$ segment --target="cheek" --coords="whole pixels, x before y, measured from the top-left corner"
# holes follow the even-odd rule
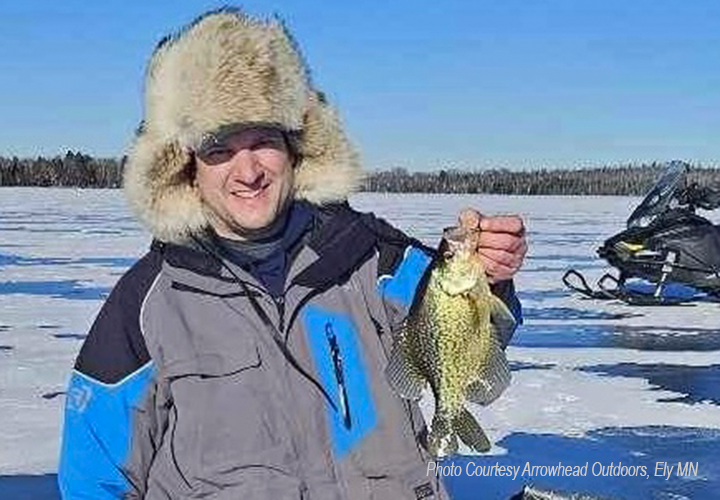
[[[262,164],[264,169],[271,175],[276,178],[287,177],[287,172],[292,170],[292,165],[290,157],[286,152],[272,149],[269,149],[258,152],[258,161]]]
[[[218,170],[214,171],[206,167],[198,169],[196,176],[196,184],[202,189],[212,188],[218,186],[221,182],[221,177]]]
[[[280,201],[292,196],[294,184],[294,172],[292,169],[288,169],[282,176],[281,186],[281,197],[284,199]]]
[[[195,186],[201,198],[210,203],[221,198],[222,180],[219,175],[214,175],[205,171],[198,171],[195,180]]]

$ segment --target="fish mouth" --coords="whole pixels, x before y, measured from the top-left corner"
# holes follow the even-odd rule
[[[465,239],[468,234],[468,229],[461,226],[450,226],[443,229],[443,238],[449,241],[455,241],[460,242]]]
[[[457,254],[463,252],[470,252],[474,249],[475,237],[480,231],[458,226],[445,227],[442,234],[441,251],[442,255],[448,260]]]

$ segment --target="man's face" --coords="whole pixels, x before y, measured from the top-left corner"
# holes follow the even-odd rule
[[[220,236],[233,239],[249,239],[262,236],[263,230],[272,224],[285,208],[292,192],[294,175],[291,157],[286,140],[281,131],[268,127],[258,127],[241,130],[201,148],[196,154],[197,169],[195,183],[200,195],[210,212],[211,225]]]

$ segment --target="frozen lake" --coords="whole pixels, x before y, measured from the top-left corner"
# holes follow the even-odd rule
[[[609,268],[594,256],[595,249],[607,237],[619,231],[637,199],[624,197],[542,197],[360,194],[350,201],[358,210],[373,211],[430,245],[436,245],[442,227],[452,224],[459,209],[470,205],[488,213],[518,213],[526,217],[530,246],[527,262],[515,281],[525,310],[525,324],[519,328],[507,353],[513,365],[513,384],[490,408],[475,408],[482,424],[495,446],[489,455],[453,457],[446,462],[462,467],[462,476],[446,478],[455,499],[506,499],[527,483],[564,490],[582,491],[613,498],[642,499],[720,498],[720,304],[710,303],[670,307],[633,307],[619,303],[585,300],[568,292],[561,283],[562,273],[572,266],[595,281]],[[151,238],[129,215],[120,191],[31,188],[0,188],[0,455],[0,499],[57,498],[54,485],[65,388],[79,346],[103,300],[121,274],[147,250]],[[524,466],[558,466],[589,466],[585,476],[523,475]],[[476,466],[520,466],[518,477],[472,477],[466,474],[469,461]],[[678,462],[697,464],[697,475],[654,476],[658,462],[677,468]],[[608,477],[601,472],[619,464],[646,468],[648,476]]]

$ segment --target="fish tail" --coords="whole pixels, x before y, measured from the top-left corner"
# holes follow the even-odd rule
[[[436,412],[432,421],[432,426],[431,431],[428,437],[428,449],[433,456],[440,458],[457,453],[458,447],[457,435],[453,431],[453,427],[449,419],[443,414]]]
[[[491,445],[487,436],[473,415],[463,406],[458,413],[452,418],[452,426],[453,430],[467,446],[478,452],[485,452],[491,449]]]

